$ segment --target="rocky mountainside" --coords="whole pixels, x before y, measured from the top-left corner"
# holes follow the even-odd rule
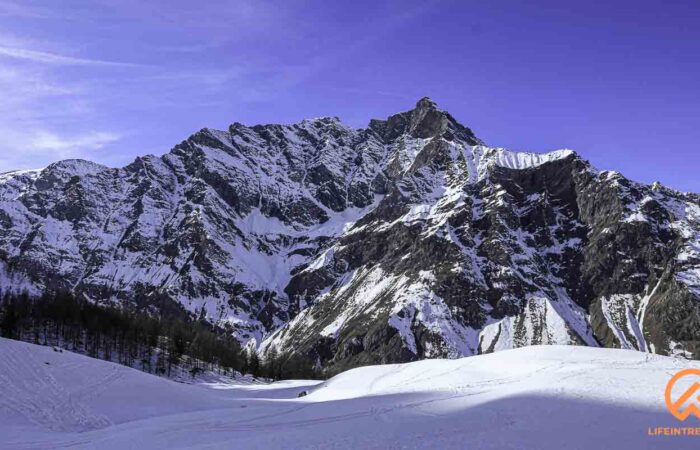
[[[261,353],[302,354],[332,372],[358,365],[477,354],[533,344],[578,344],[626,348],[700,358],[700,196],[636,183],[615,172],[598,172],[573,151],[563,150],[545,154],[520,153],[489,147],[426,97],[412,110],[371,122],[366,129],[352,129],[335,118],[319,118],[292,125],[231,125],[227,131],[203,129],[161,157],[145,156],[118,170],[79,160],[60,161],[42,170],[0,174],[0,286],[5,290],[69,289],[95,302],[117,302],[166,314],[187,314],[229,327],[240,341],[256,343]]]

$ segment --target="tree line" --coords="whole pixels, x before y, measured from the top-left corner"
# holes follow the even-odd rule
[[[298,355],[279,357],[276,352],[271,352],[261,361],[255,352],[246,351],[232,335],[231,330],[213,326],[203,320],[167,318],[116,305],[100,305],[66,292],[54,292],[35,297],[24,294],[6,293],[0,296],[0,336],[45,345],[49,345],[118,363],[154,374],[171,377],[178,373],[187,372],[193,376],[206,370],[227,374],[237,372],[274,380],[293,378],[317,378],[321,375],[309,359]]]

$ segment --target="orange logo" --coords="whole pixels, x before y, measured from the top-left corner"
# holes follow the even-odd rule
[[[683,421],[693,414],[700,420],[700,369],[685,369],[675,374],[667,384],[665,392],[665,397],[666,405],[670,413],[679,420]],[[674,401],[673,396],[673,388],[678,381],[688,376],[692,376],[697,379],[678,397]]]

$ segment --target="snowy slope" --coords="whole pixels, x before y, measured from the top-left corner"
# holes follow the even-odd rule
[[[647,427],[677,426],[677,422],[663,407],[663,389],[671,374],[685,367],[700,367],[698,363],[630,351],[581,347],[538,346],[455,360],[430,360],[398,365],[372,366],[347,371],[325,382],[287,381],[266,386],[224,385],[196,386],[180,384],[94,359],[19,342],[0,340],[0,447],[11,449],[65,448],[288,448],[486,448],[490,449],[697,448],[695,437],[647,437]],[[311,392],[304,397],[296,398],[303,389]]]

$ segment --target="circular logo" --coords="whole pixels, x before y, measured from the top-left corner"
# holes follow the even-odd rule
[[[692,414],[696,416],[700,420],[700,369],[685,369],[675,374],[669,381],[666,387],[665,394],[666,405],[670,413],[680,421],[684,421]],[[674,400],[674,387],[680,379],[691,383],[688,387],[681,392],[677,392]]]

